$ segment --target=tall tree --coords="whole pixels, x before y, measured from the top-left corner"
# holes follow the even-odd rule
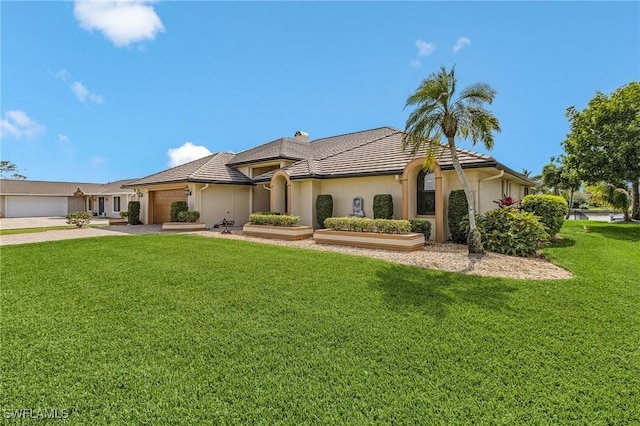
[[[26,176],[22,175],[19,171],[18,167],[13,163],[9,161],[4,160],[0,160],[0,178],[17,179],[26,179]]]
[[[499,120],[483,106],[492,103],[497,93],[494,89],[484,83],[476,83],[456,93],[457,80],[455,76],[455,66],[448,72],[443,65],[438,73],[432,73],[423,81],[414,94],[409,96],[405,106],[415,106],[406,123],[403,141],[403,150],[410,146],[412,155],[426,145],[425,168],[432,171],[435,166],[437,154],[442,150],[442,137],[446,138],[446,146],[450,151],[454,168],[461,182],[467,199],[468,205],[470,231],[468,241],[470,254],[479,254],[484,253],[481,237],[476,225],[474,196],[457,156],[455,138],[471,139],[473,146],[479,141],[489,150],[494,146],[493,131],[500,131]]]
[[[609,96],[599,92],[589,102],[585,110],[579,111],[573,106],[567,109],[567,116],[570,122],[570,132],[563,144],[567,156],[566,163],[576,169],[580,178],[591,185],[602,181],[611,184],[622,182],[632,183],[632,216],[640,220],[640,82],[633,82],[618,89]]]

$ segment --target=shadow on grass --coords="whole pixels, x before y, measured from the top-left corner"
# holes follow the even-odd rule
[[[577,242],[573,239],[565,237],[561,237],[555,239],[551,241],[550,248],[564,248],[574,246]]]
[[[442,319],[446,317],[448,311],[452,306],[462,304],[471,304],[484,309],[495,311],[510,310],[509,304],[510,294],[517,291],[517,287],[510,285],[503,279],[424,270],[401,265],[391,265],[377,272],[377,280],[371,283],[371,287],[382,292],[385,305],[390,309],[398,311],[405,310],[411,306],[419,308],[435,318]]]
[[[598,224],[597,226],[588,226],[590,232],[599,234],[607,238],[620,240],[637,242],[640,241],[640,224],[631,222],[625,222],[617,223]]]

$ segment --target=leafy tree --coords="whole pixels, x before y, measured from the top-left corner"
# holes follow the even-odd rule
[[[454,168],[461,182],[468,202],[469,224],[469,233],[468,237],[469,253],[484,253],[481,237],[476,225],[474,197],[464,172],[458,160],[455,141],[456,137],[463,139],[471,138],[473,146],[480,140],[488,150],[494,146],[493,131],[500,131],[499,120],[484,107],[485,103],[492,104],[497,92],[487,84],[476,83],[456,93],[457,80],[455,76],[455,66],[448,72],[443,65],[438,73],[432,73],[423,81],[414,94],[409,96],[405,106],[416,106],[415,110],[411,112],[405,126],[405,134],[403,138],[403,150],[410,146],[412,155],[423,147],[427,147],[424,164],[426,169],[431,170],[435,167],[437,154],[443,147],[441,143],[443,137],[447,138],[445,148],[449,147]]]
[[[619,182],[630,182],[632,186],[632,214],[634,218],[640,218],[640,82],[633,82],[618,89],[609,96],[599,92],[589,102],[585,110],[579,111],[573,106],[569,107],[566,114],[570,122],[570,132],[563,143],[566,154],[566,163],[576,170],[579,177],[589,184],[604,182],[619,187]]]
[[[13,179],[27,179],[26,176],[22,175],[19,171],[18,167],[13,163],[9,161],[4,160],[0,160],[0,177],[4,178]]]
[[[628,187],[624,187],[624,185],[616,185],[608,184],[604,182],[588,187],[587,190],[591,195],[593,200],[600,205],[623,211],[625,222],[630,220],[629,210],[632,200]]]

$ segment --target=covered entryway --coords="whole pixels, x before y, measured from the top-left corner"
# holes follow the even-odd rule
[[[175,201],[187,201],[187,196],[182,188],[173,190],[149,191],[151,210],[151,218],[153,224],[161,224],[170,221],[171,204]]]
[[[67,197],[27,196],[6,196],[6,217],[41,217],[64,216],[67,214]]]

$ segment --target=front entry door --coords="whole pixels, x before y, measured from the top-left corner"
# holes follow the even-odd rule
[[[99,197],[98,200],[98,215],[102,216],[105,210],[104,206],[105,202],[105,201],[104,197]]]

